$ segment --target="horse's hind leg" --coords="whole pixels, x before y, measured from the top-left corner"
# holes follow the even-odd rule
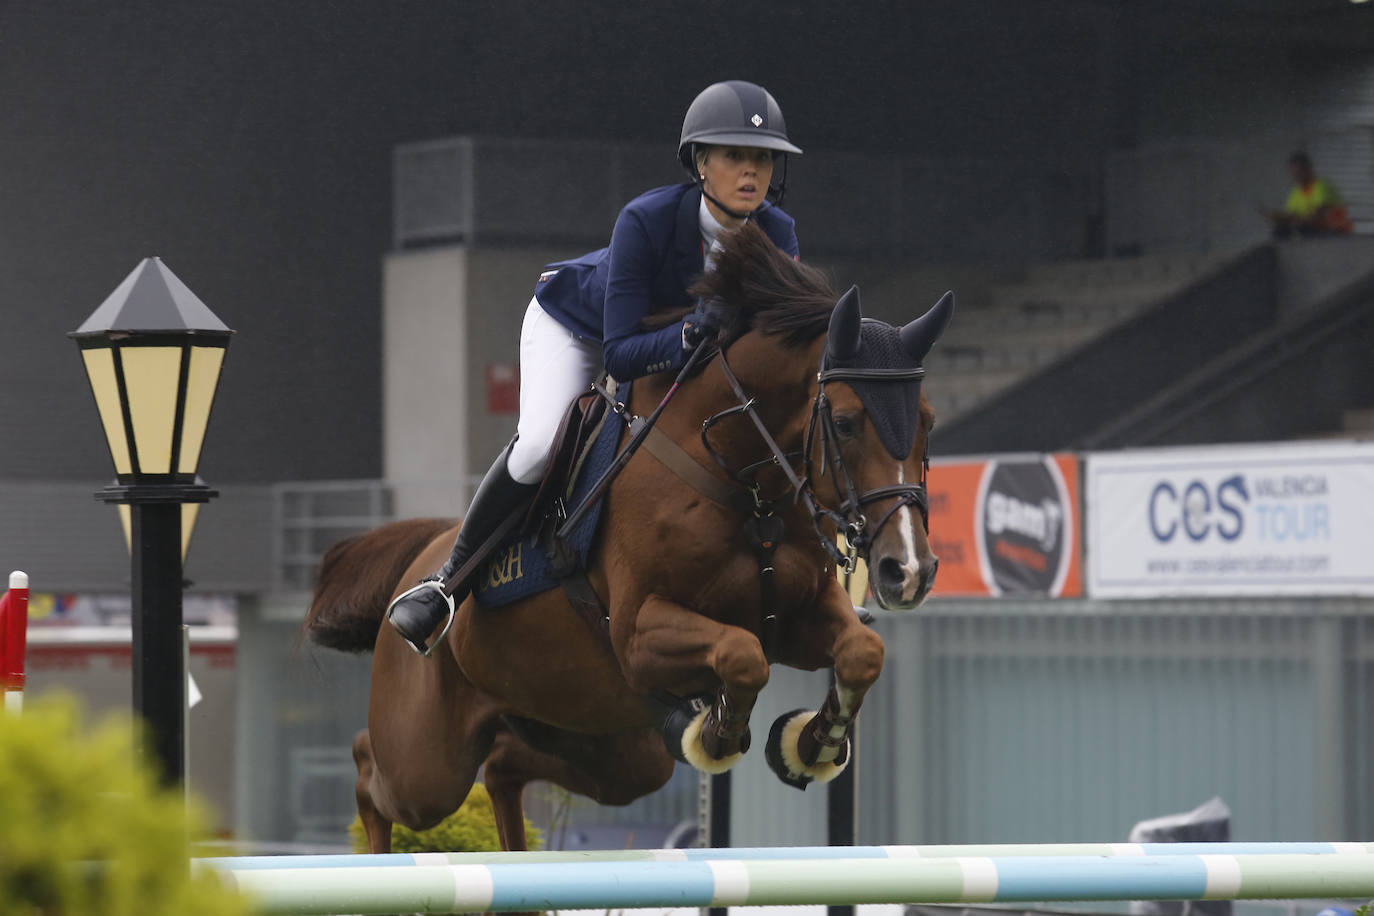
[[[382,627],[374,654],[366,746],[371,762],[371,777],[366,784],[366,799],[382,818],[420,832],[437,824],[463,803],[500,727],[500,702],[476,689],[461,672],[450,654],[437,652],[430,658],[419,657],[391,627]]]
[[[389,853],[391,849],[391,838],[392,822],[381,815],[373,804],[370,788],[375,771],[369,734],[365,728],[356,734],[353,744],[353,755],[358,774],[355,791],[358,812],[365,832],[370,853]]]
[[[883,640],[860,620],[844,590],[834,581],[811,612],[800,616],[792,636],[783,646],[780,661],[803,670],[831,666],[834,675],[826,700],[819,711],[797,710],[778,718],[771,730],[765,756],[770,767],[783,781],[803,789],[812,780],[826,782],[838,775],[848,763],[849,732],[866,694],[881,673],[884,653]]]
[[[492,749],[484,765],[483,780],[491,799],[495,822],[502,849],[509,851],[523,851],[528,849],[522,796],[525,786],[538,778],[552,779],[551,772],[561,766],[561,762],[532,749],[507,729],[502,729],[497,735]]]
[[[671,776],[674,765],[657,731],[648,727],[601,735],[587,735],[560,729],[532,720],[507,716],[508,727],[501,730],[485,763],[484,776],[504,849],[527,849],[521,792],[528,783],[541,779],[606,805],[625,805],[662,787]]]

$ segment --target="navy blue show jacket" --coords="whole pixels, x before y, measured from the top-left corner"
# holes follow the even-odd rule
[[[624,381],[659,372],[679,369],[685,360],[681,342],[682,322],[647,332],[641,323],[649,313],[695,305],[686,291],[705,269],[699,215],[701,192],[693,182],[652,189],[629,202],[618,215],[609,246],[570,260],[547,265],[536,286],[535,295],[542,308],[577,337],[602,342],[604,366],[613,378]],[[755,215],[755,221],[781,250],[795,258],[799,252],[793,218],[778,208],[768,207]]]

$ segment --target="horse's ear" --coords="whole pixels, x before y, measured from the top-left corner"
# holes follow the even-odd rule
[[[900,333],[903,349],[910,358],[920,363],[942,334],[948,324],[954,309],[955,297],[952,291],[947,291],[935,305],[923,316],[910,322],[901,329]]]
[[[832,313],[828,332],[827,348],[831,356],[838,359],[850,359],[856,354],[860,345],[861,315],[859,287],[855,284],[838,301]]]

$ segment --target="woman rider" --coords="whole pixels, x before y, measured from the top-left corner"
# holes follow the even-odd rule
[[[569,261],[550,264],[540,276],[522,324],[519,361],[529,369],[522,376],[517,437],[498,457],[474,495],[449,559],[437,573],[395,599],[386,616],[413,648],[427,656],[437,644],[426,642],[471,590],[465,582],[449,598],[440,587],[511,513],[524,510],[537,490],[559,422],[568,403],[585,391],[603,369],[620,381],[680,369],[695,346],[717,332],[711,313],[699,306],[679,323],[645,331],[642,320],[651,312],[694,305],[686,291],[705,268],[718,234],[753,218],[779,248],[795,258],[799,251],[792,218],[775,205],[785,192],[786,154],[802,152],[788,140],[782,112],[768,91],[750,82],[730,81],[710,85],[697,96],[686,112],[677,155],[692,181],[647,191],[621,210],[608,247]],[[782,179],[773,187],[775,164],[781,164]]]

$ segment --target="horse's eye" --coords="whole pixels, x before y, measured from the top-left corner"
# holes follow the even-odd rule
[[[862,423],[861,418],[853,414],[838,414],[833,417],[834,430],[839,438],[850,439],[857,437],[860,431]]]

